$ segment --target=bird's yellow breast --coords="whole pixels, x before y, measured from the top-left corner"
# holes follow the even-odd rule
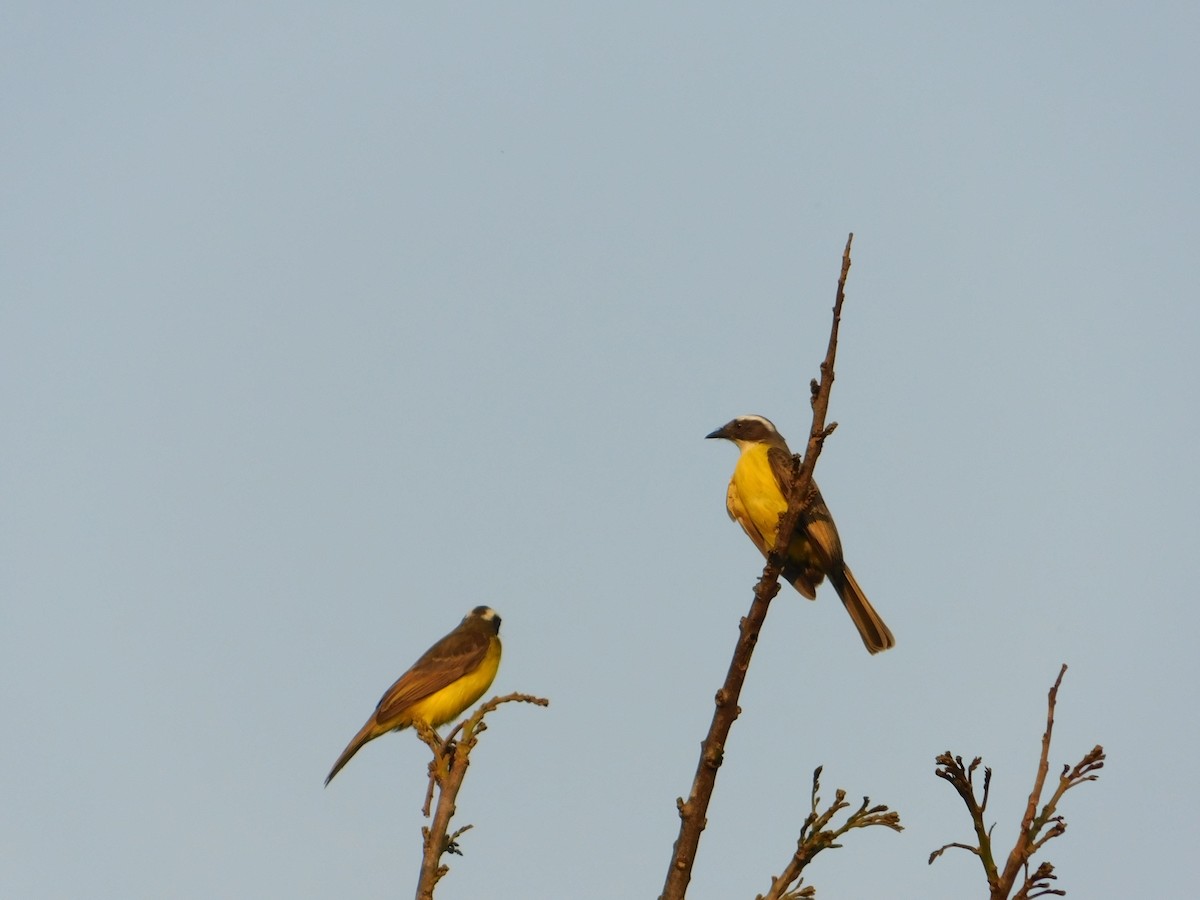
[[[411,706],[406,717],[408,721],[423,720],[433,729],[454,719],[477,701],[489,688],[497,673],[501,656],[501,644],[498,637],[492,637],[487,651],[478,668]]]
[[[779,517],[786,511],[787,503],[772,469],[768,457],[768,447],[763,444],[754,444],[745,447],[738,460],[733,473],[727,498],[727,507],[731,517],[736,520],[749,532],[748,523],[756,529],[768,551],[774,547]]]

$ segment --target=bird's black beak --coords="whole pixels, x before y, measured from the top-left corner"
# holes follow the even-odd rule
[[[729,423],[728,423],[710,433],[705,436],[706,439],[728,439],[729,435],[728,431],[729,427]]]

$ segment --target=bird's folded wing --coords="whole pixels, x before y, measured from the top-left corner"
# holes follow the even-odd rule
[[[842,554],[840,539],[829,510],[815,482],[811,480],[808,495],[808,507],[798,530],[806,534],[813,548],[825,558],[821,560],[821,569],[827,571],[832,567],[841,564]],[[788,486],[792,478],[792,456],[782,449],[772,448],[768,453],[768,460],[785,498],[789,496]]]
[[[384,695],[377,707],[376,720],[383,722],[400,715],[411,705],[446,687],[479,667],[488,649],[491,638],[485,633],[473,631],[448,635],[427,651],[410,670],[400,677]]]

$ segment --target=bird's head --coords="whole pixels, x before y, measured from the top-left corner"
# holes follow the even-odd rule
[[[741,451],[750,445],[765,444],[787,450],[786,442],[769,419],[756,415],[748,415],[735,418],[705,437],[710,439],[715,438],[725,439],[734,442]]]
[[[494,633],[498,633],[501,622],[501,619],[494,609],[486,606],[478,606],[465,616],[462,623],[464,625],[470,623],[484,626],[487,630],[491,630]]]

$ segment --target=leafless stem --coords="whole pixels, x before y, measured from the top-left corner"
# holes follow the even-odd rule
[[[877,826],[884,826],[898,832],[903,830],[898,813],[883,805],[870,806],[869,798],[864,797],[860,806],[841,826],[831,830],[826,828],[836,814],[850,805],[845,800],[845,791],[838,789],[835,793],[835,801],[823,812],[818,812],[820,801],[818,794],[822,766],[814,770],[811,797],[811,809],[802,828],[796,850],[781,875],[771,878],[771,886],[767,893],[756,896],[756,900],[795,900],[816,896],[813,886],[802,887],[801,872],[824,849],[841,847],[837,840],[853,829]]]
[[[469,756],[481,733],[486,730],[485,716],[505,702],[522,702],[548,707],[549,700],[525,694],[514,693],[495,697],[484,703],[467,719],[454,728],[445,740],[439,739],[432,729],[422,725],[417,727],[418,735],[431,749],[433,756],[429,768],[429,782],[423,814],[428,818],[431,798],[437,792],[437,802],[430,825],[422,827],[423,853],[415,900],[432,900],[435,887],[449,867],[441,863],[442,855],[460,853],[455,840],[473,826],[467,825],[448,835],[449,823],[454,814],[456,798],[469,766]]]
[[[1042,862],[1031,872],[1032,857],[1050,840],[1063,834],[1066,829],[1065,819],[1057,813],[1057,807],[1066,791],[1080,784],[1096,780],[1105,760],[1103,748],[1098,744],[1074,766],[1064,766],[1052,798],[1039,809],[1049,767],[1049,756],[1058,690],[1067,669],[1064,663],[1049,693],[1047,719],[1033,788],[1029,796],[1017,840],[1005,863],[1003,870],[999,870],[993,856],[990,832],[985,826],[984,821],[991,770],[985,769],[983,801],[976,802],[972,775],[981,762],[978,757],[966,768],[961,758],[945,753],[937,757],[937,776],[947,780],[956,790],[969,810],[979,843],[976,847],[955,842],[938,849],[929,856],[930,864],[950,847],[968,850],[980,857],[989,884],[990,900],[1032,900],[1039,897],[1065,895],[1065,891],[1051,886],[1050,882],[1056,879],[1052,863]],[[1022,872],[1024,877],[1016,894],[1012,893]]]
[[[770,554],[755,589],[750,610],[740,623],[738,640],[723,684],[716,694],[713,718],[703,744],[688,800],[676,799],[681,822],[660,900],[682,900],[686,895],[701,835],[707,823],[706,816],[729,732],[740,711],[738,702],[748,667],[771,601],[779,590],[778,580],[783,564],[782,550],[788,547],[797,524],[805,510],[813,471],[825,439],[836,425],[826,428],[825,421],[834,374],[838,330],[850,263],[852,233],[846,242],[833,312],[833,320],[826,356],[820,367],[821,379],[812,383],[812,423],[803,463],[792,462],[796,476],[792,482],[787,511],[780,517],[775,544],[776,550]]]

